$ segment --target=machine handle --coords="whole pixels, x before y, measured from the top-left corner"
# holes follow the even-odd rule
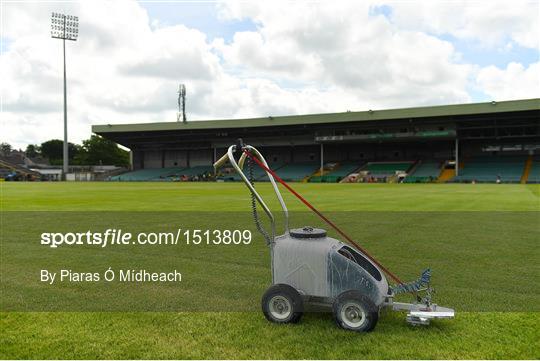
[[[227,153],[225,154],[213,164],[214,170],[215,171],[223,166],[229,160],[229,156]],[[238,162],[238,167],[239,165],[240,169],[243,169],[245,161],[247,157],[248,156],[244,153],[243,152]]]
[[[248,156],[244,153],[243,152],[238,162],[238,167],[239,165],[240,169],[243,169],[245,161],[247,157]]]
[[[249,189],[270,219],[272,230],[272,237],[270,243],[275,239],[275,220],[270,210],[260,195],[255,189],[253,185],[242,170],[246,159],[248,157],[247,152],[249,152],[255,156],[265,167],[269,167],[265,159],[257,149],[249,145],[244,145],[240,139],[237,145],[231,145],[228,149],[227,153],[214,163],[214,170],[215,172],[228,161],[240,176],[241,179]],[[271,184],[281,206],[285,216],[285,233],[289,233],[288,216],[288,211],[283,199],[272,174],[270,172],[266,171]],[[238,162],[235,158],[235,153],[241,153]]]
[[[222,157],[213,164],[214,170],[215,171],[224,165],[229,159],[228,154],[224,154]]]

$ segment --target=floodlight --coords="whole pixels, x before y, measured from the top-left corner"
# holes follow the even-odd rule
[[[67,40],[76,41],[78,37],[78,17],[70,15],[66,15],[61,13],[52,12],[51,17],[51,38],[61,39],[63,42],[64,77],[64,131],[63,154],[63,174],[64,180],[68,170],[68,147],[67,124],[67,93],[66,70],[66,60],[65,41]]]
[[[76,41],[78,37],[78,17],[75,16],[62,14],[53,12],[51,18],[51,37],[59,39],[66,40]]]

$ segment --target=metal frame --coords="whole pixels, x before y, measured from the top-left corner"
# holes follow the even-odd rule
[[[431,303],[431,288],[429,286],[418,289],[414,292],[417,301],[414,303],[393,302],[394,294],[390,294],[380,303],[380,307],[387,307],[395,311],[407,311],[406,321],[413,325],[428,325],[431,319],[442,318],[453,318],[455,314],[454,310]],[[264,166],[268,168],[268,164],[263,156],[255,147],[243,144],[240,140],[237,145],[232,145],[228,148],[227,153],[214,163],[215,172],[228,161],[237,172],[243,181],[267,215],[270,220],[272,237],[269,245],[271,249],[272,267],[272,280],[275,284],[274,246],[276,240],[275,219],[271,211],[245,174],[243,168],[248,152],[259,159]],[[265,170],[284,213],[285,219],[285,234],[281,236],[277,237],[283,241],[290,239],[288,215],[288,211],[278,187],[272,174]],[[315,304],[322,306],[327,305],[331,298],[314,296]],[[235,152],[241,152],[238,162],[235,158]],[[387,286],[387,281],[382,271],[377,268],[381,272],[382,278]],[[420,292],[426,292],[426,296],[422,298],[419,295]],[[310,299],[314,295],[303,295],[306,299]],[[337,240],[331,239],[332,241],[342,243]]]
[[[235,151],[248,151],[258,158],[267,168],[268,164],[263,156],[255,147],[248,145],[242,145],[240,150],[236,148],[241,145],[231,145],[228,149],[227,153],[214,163],[214,169],[216,170],[229,161],[230,163],[240,176],[242,180],[259,203],[270,220],[271,226],[271,237],[273,243],[276,237],[275,220],[274,216],[269,208],[247,177],[243,171],[243,167],[247,156],[244,152],[242,154],[237,162],[234,156]],[[289,217],[288,210],[273,176],[269,172],[265,171],[272,185],[274,191],[284,214],[284,233],[289,234]]]
[[[407,322],[413,325],[429,325],[430,320],[442,318],[443,319],[450,319],[455,317],[455,310],[449,308],[443,307],[436,304],[431,304],[428,306],[424,304],[416,303],[411,303],[393,302],[391,298],[384,306],[390,308],[394,311],[408,311],[406,318]]]

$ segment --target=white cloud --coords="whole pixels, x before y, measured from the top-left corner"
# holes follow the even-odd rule
[[[211,51],[204,33],[180,25],[163,28],[151,29],[146,11],[133,1],[112,1],[108,2],[83,2],[58,5],[52,4],[3,4],[3,37],[11,41],[8,50],[0,56],[1,86],[3,106],[2,119],[2,138],[22,147],[31,142],[41,142],[51,138],[61,138],[63,134],[62,91],[62,54],[61,41],[49,37],[50,12],[57,10],[80,16],[80,34],[78,42],[67,42],[68,102],[68,112],[70,140],[76,142],[89,137],[91,124],[124,122],[149,122],[175,120],[176,91],[179,82],[188,82],[191,98],[202,96],[222,70],[218,59]],[[206,114],[202,103],[197,109],[196,102],[190,102],[190,110],[197,114]]]
[[[486,67],[480,70],[477,77],[477,84],[483,91],[495,100],[505,100],[529,98],[540,98],[540,62],[533,63],[526,68],[521,64],[512,62],[504,70],[494,66]]]
[[[220,48],[226,63],[250,77],[264,75],[287,82],[295,82],[305,85],[316,85],[322,88],[334,87],[351,93],[349,107],[356,109],[367,106],[381,107],[464,102],[470,100],[465,90],[472,67],[455,63],[456,54],[452,44],[421,32],[401,30],[393,25],[383,16],[370,16],[369,4],[343,1],[330,3],[277,2],[263,3],[230,2],[222,10],[222,16],[228,18],[252,18],[259,26],[258,32],[237,32],[231,44],[223,44]],[[330,106],[327,111],[343,111],[336,106]]]
[[[482,1],[478,0],[468,1],[396,1],[391,3],[392,9],[391,20],[402,28],[431,32],[435,34],[448,34],[461,38],[475,41],[489,47],[494,47],[503,45],[510,40],[521,46],[529,48],[540,48],[540,2],[534,1],[517,0],[510,2],[501,0],[497,1]]]
[[[3,103],[1,141],[8,141],[18,147],[63,136],[61,41],[49,38],[50,12],[61,11],[80,16],[80,41],[67,43],[68,71],[68,96],[70,141],[79,142],[90,135],[90,124],[175,121],[177,83],[186,83],[188,90],[187,107],[189,120],[327,112],[466,102],[470,100],[467,90],[472,82],[489,94],[501,98],[532,97],[538,67],[500,69],[489,67],[476,72],[474,64],[462,64],[453,45],[433,34],[450,33],[470,39],[508,39],[504,43],[512,52],[512,44],[533,46],[538,37],[538,15],[533,16],[530,3],[500,4],[496,10],[487,2],[455,6],[445,5],[441,11],[425,2],[409,9],[401,2],[391,2],[392,18],[373,14],[373,6],[384,5],[384,1],[364,2],[343,1],[331,2],[230,2],[217,5],[223,20],[249,19],[256,24],[256,29],[236,33],[230,42],[218,38],[210,41],[204,32],[180,24],[165,26],[157,19],[151,19],[139,3],[129,0],[64,3],[3,3],[3,38],[9,41],[7,51],[0,55],[1,94]],[[459,21],[462,11],[466,20]],[[504,84],[506,93],[499,93]]]

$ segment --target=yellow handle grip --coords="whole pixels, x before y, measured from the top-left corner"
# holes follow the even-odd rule
[[[220,159],[215,162],[213,166],[214,166],[214,170],[216,170],[224,165],[228,160],[228,154],[224,154]]]
[[[243,169],[244,163],[247,157],[248,156],[244,153],[243,152],[238,162],[238,166],[241,168],[239,169]]]

